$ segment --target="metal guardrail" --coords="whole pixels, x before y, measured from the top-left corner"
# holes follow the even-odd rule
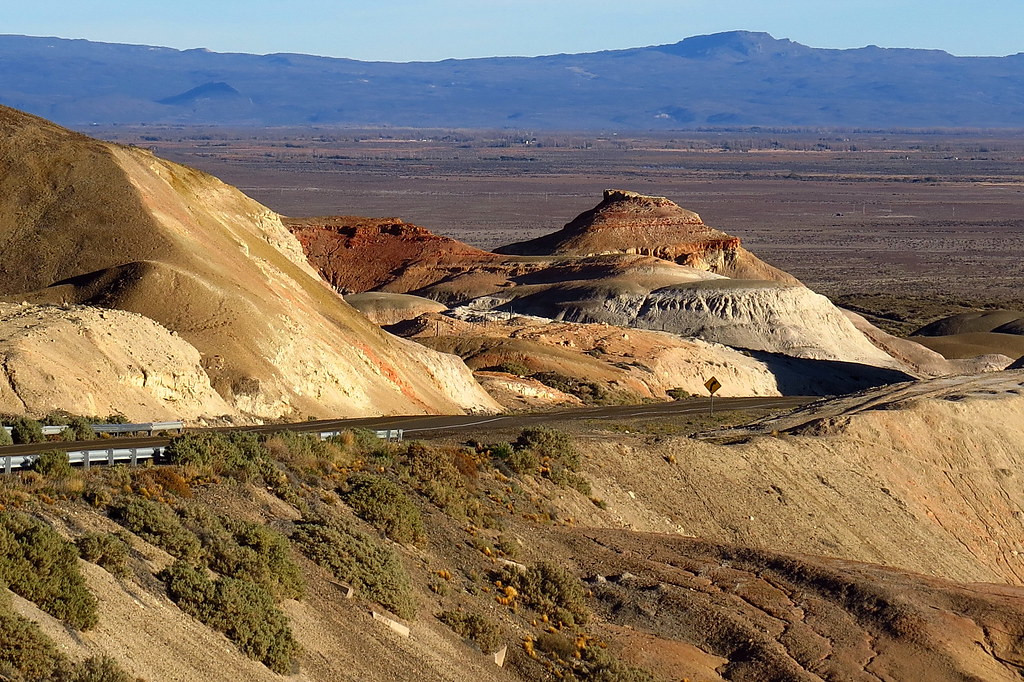
[[[377,438],[390,442],[402,442],[405,432],[401,429],[388,429],[386,430],[378,430],[374,431]],[[320,440],[325,440],[339,435],[350,429],[341,429],[343,430],[325,431],[319,432]]]
[[[119,463],[125,463],[136,465],[141,462],[158,458],[163,452],[166,446],[142,446],[144,447],[94,449],[71,451],[67,452],[70,464],[81,466],[85,469],[89,469],[92,464],[100,464],[113,465]],[[8,474],[17,469],[24,469],[30,467],[41,454],[35,454],[7,455],[2,457],[3,473]]]
[[[151,435],[158,431],[168,431],[175,430],[180,431],[184,429],[184,424],[180,421],[137,423],[129,424],[91,424],[92,429],[97,433],[115,434],[147,432]],[[66,425],[47,425],[42,427],[44,436],[59,435],[70,426]],[[10,425],[2,427],[10,434],[13,429]]]
[[[67,451],[69,463],[88,469],[94,464],[113,465],[119,463],[126,463],[136,465],[141,462],[158,459],[163,453],[165,445],[127,448],[118,448],[114,447]],[[15,470],[29,468],[46,448],[47,444],[41,443],[39,453],[11,455],[0,455],[0,466],[3,473],[8,474]],[[404,433],[402,429],[375,430],[376,437],[390,442],[402,442]],[[115,425],[121,427],[152,427],[156,430],[170,430],[174,428],[181,428],[181,422],[162,422],[149,424]],[[318,432],[321,441],[341,434],[348,429]]]

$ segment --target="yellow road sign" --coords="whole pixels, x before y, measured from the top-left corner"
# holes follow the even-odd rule
[[[714,395],[723,385],[718,381],[716,377],[711,377],[704,385],[709,391],[711,395]]]

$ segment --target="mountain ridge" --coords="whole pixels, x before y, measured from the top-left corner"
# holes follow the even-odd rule
[[[1024,114],[1024,89],[1011,84],[1024,81],[1024,59],[1021,54],[998,57],[959,57],[940,50],[892,48],[821,49],[757,32],[737,31],[686,38],[678,43],[576,54],[443,60],[435,62],[372,62],[290,53],[260,55],[93,42],[87,40],[0,35],[0,102],[67,125],[153,123],[261,125],[385,125],[424,127],[661,130],[706,126],[1016,127]],[[213,107],[195,105],[191,98],[174,98],[212,83],[239,93]]]

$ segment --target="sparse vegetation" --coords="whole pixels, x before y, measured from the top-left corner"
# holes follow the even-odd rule
[[[97,564],[115,576],[124,576],[128,574],[127,564],[130,545],[128,539],[121,533],[88,533],[75,541],[80,555],[84,560]]]
[[[463,611],[444,611],[437,615],[438,620],[445,624],[461,637],[471,641],[484,653],[489,653],[498,649],[501,645],[501,632],[497,625],[490,619],[485,616],[475,613],[470,613]]]
[[[184,527],[174,510],[164,503],[136,497],[123,497],[112,504],[109,509],[110,516],[129,530],[145,540],[163,549],[173,556],[183,559],[195,559],[200,555],[201,545],[195,534]]]
[[[77,629],[89,629],[97,623],[97,606],[95,598],[89,593],[78,567],[78,553],[74,545],[63,538],[50,526],[26,514],[13,512],[0,512],[0,583],[7,584],[12,591],[35,603],[43,610]]]
[[[581,581],[564,568],[554,563],[543,561],[529,567],[524,571],[509,566],[500,573],[500,580],[503,585],[513,588],[525,605],[546,616],[554,622],[570,626],[586,623],[589,617],[589,610],[586,603],[586,591]]]
[[[402,543],[415,543],[423,539],[423,524],[419,510],[406,495],[400,486],[387,478],[371,474],[358,474],[350,478],[343,493],[344,498],[358,515],[394,541]]]
[[[166,582],[169,596],[181,609],[209,626],[222,632],[248,656],[260,661],[273,671],[283,675],[291,672],[292,660],[299,649],[286,617],[277,607],[272,596],[264,589],[253,582],[227,577],[211,580],[203,569],[178,560],[158,576]]]
[[[322,519],[305,519],[297,523],[292,539],[307,556],[317,563],[329,569],[338,579],[350,584],[364,596],[383,605],[403,617],[410,618],[415,614],[416,602],[409,577],[397,553],[377,539],[357,529],[351,522],[338,518]]]

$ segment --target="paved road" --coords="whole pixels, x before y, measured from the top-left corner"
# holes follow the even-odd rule
[[[402,429],[408,438],[429,438],[478,427],[515,429],[553,422],[610,419],[661,418],[706,412],[709,408],[709,398],[640,405],[591,407],[554,411],[494,416],[470,415],[439,416],[433,415],[399,416],[310,421],[296,423],[238,427],[220,427],[204,430],[270,432],[286,430],[323,432],[348,428],[387,429]],[[780,409],[794,408],[816,400],[811,397],[749,397],[745,398],[719,398],[715,400],[715,412],[756,409]],[[78,450],[116,447],[123,448],[166,445],[170,440],[160,437],[120,437],[85,442],[44,444],[48,449]],[[40,444],[7,446],[0,448],[0,456],[35,453],[40,451]]]

